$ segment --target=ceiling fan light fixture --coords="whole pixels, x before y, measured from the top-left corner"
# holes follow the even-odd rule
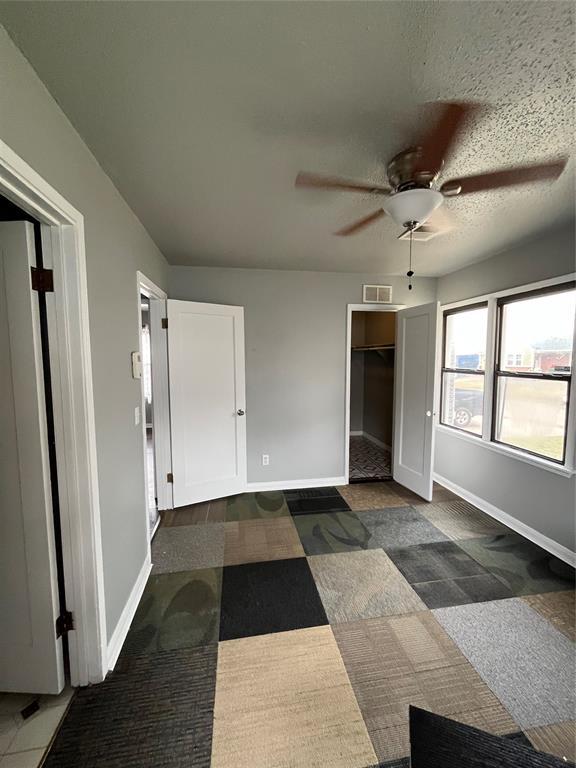
[[[387,213],[401,226],[406,226],[410,223],[415,222],[422,225],[442,203],[444,198],[442,193],[428,188],[418,188],[399,192],[384,199],[383,206]]]

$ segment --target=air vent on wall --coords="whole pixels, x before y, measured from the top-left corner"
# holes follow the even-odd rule
[[[392,287],[384,285],[363,285],[363,302],[368,303],[391,303],[392,299]]]

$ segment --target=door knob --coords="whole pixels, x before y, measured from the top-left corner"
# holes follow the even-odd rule
[[[427,410],[426,412],[426,416],[429,417],[431,417],[432,414],[430,410]]]
[[[245,411],[241,409],[238,409],[237,411],[237,415],[240,416],[241,416],[245,415]]]

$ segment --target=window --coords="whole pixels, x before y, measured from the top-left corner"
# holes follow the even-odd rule
[[[576,303],[576,290],[573,282],[540,291],[514,295],[499,299],[497,303],[497,326],[496,355],[492,433],[493,440],[560,463],[564,463],[566,448],[566,431],[571,380],[573,340]]]
[[[576,282],[572,280],[537,290],[525,290],[514,294],[490,296],[487,301],[445,310],[442,358],[440,423],[451,428],[469,433],[488,443],[496,443],[562,465],[567,462],[567,428],[569,421],[569,405],[572,382],[572,362],[576,313]],[[490,394],[485,397],[486,379]],[[487,328],[494,329],[487,338]],[[570,451],[569,459],[572,466],[573,458]]]
[[[462,430],[478,435],[482,434],[484,403],[484,386],[487,324],[488,310],[486,303],[444,313],[444,337],[442,371],[441,410],[441,423]]]

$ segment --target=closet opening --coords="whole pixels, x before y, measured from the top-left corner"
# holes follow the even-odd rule
[[[392,480],[393,450],[394,376],[396,327],[396,312],[376,310],[352,311],[351,320],[350,347],[349,430],[349,483],[375,482]]]

